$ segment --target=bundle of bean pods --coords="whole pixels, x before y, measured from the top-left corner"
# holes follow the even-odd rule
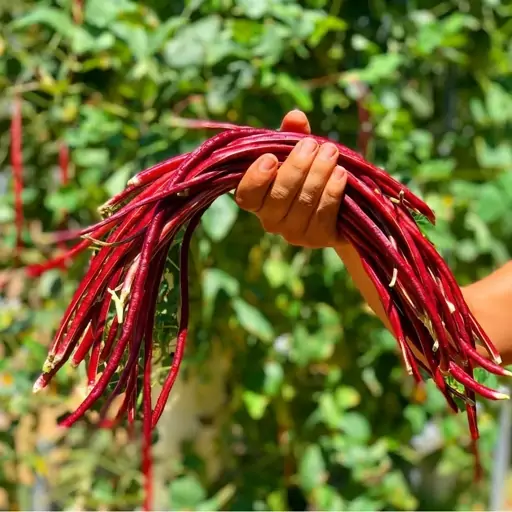
[[[294,146],[306,135],[219,123],[203,122],[196,127],[220,129],[220,133],[210,138],[192,152],[171,158],[134,176],[123,191],[99,208],[104,219],[86,229],[56,233],[55,242],[82,238],[75,246],[53,260],[26,268],[32,277],[62,265],[90,247],[96,248],[90,264],[63,317],[40,376],[34,386],[35,391],[44,388],[67,361],[76,366],[86,360],[90,392],[80,406],[61,423],[70,427],[102,398],[100,415],[103,426],[127,417],[133,419],[140,402],[145,443],[144,469],[150,471],[150,436],[161,415],[179,370],[187,338],[189,316],[188,295],[188,259],[191,239],[203,213],[215,199],[235,188],[246,170],[256,158],[266,153],[274,153],[282,164]],[[406,187],[350,149],[336,143],[339,153],[339,164],[348,171],[348,181],[339,213],[339,232],[357,249],[365,270],[377,289],[399,347],[406,371],[420,383],[426,374],[432,378],[452,409],[458,411],[461,403],[466,408],[472,440],[478,439],[476,394],[494,401],[508,397],[474,380],[474,369],[480,367],[499,376],[510,375],[500,364],[500,356],[471,312],[451,271],[432,243],[424,236],[415,219],[420,215],[435,223],[433,211]],[[151,400],[151,376],[153,333],[157,298],[168,252],[179,235],[180,239],[180,292],[181,302],[177,343],[172,364],[156,402]],[[120,395],[124,398],[113,420],[106,415],[114,399]],[[488,358],[479,353],[478,344],[488,352]],[[328,141],[324,138],[314,136],[320,144]],[[116,377],[117,383],[111,388],[106,388]]]

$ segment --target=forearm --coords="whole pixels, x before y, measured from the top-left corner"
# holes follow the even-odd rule
[[[499,351],[505,365],[512,364],[512,262],[507,264],[486,278],[464,288],[463,293],[468,305],[478,321],[489,336]],[[375,288],[372,282],[365,272],[357,252],[350,244],[342,243],[334,249],[343,261],[354,282],[368,304],[386,326],[390,330],[390,325]]]
[[[354,283],[369,306],[382,321],[387,328],[391,330],[391,326],[388,319],[377,292],[371,280],[364,270],[361,260],[357,252],[352,245],[344,242],[338,245],[335,249],[338,255],[343,261]]]
[[[512,262],[510,262],[483,279],[463,288],[463,294],[472,312],[500,353],[505,365],[512,364]]]

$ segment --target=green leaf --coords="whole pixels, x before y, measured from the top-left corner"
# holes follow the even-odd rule
[[[327,475],[326,468],[322,453],[320,447],[317,445],[309,445],[306,449],[299,462],[298,476],[300,485],[303,490],[308,493],[321,485],[325,480]]]
[[[38,285],[38,292],[40,296],[44,298],[48,298],[55,294],[55,288],[56,288],[60,279],[59,270],[51,270],[44,273],[39,280]]]
[[[380,81],[392,78],[404,62],[404,58],[403,55],[396,53],[388,53],[386,54],[376,55],[371,57],[367,67],[361,70],[356,71],[355,74],[357,75],[358,79],[369,84],[375,84]],[[346,81],[345,77],[342,82]]]
[[[200,505],[196,506],[196,510],[199,511],[209,512],[221,510],[226,510],[226,505],[232,498],[236,490],[235,486],[232,484],[228,484],[218,491],[214,496],[207,500],[202,502]]]
[[[333,487],[325,485],[315,490],[315,503],[317,504],[318,510],[327,511],[338,512],[346,509],[343,499]]]
[[[454,180],[450,182],[450,193],[460,202],[465,201],[470,202],[476,197],[477,197],[480,189],[480,185],[469,183],[465,181],[461,180]]]
[[[208,55],[219,41],[219,36],[221,31],[222,21],[219,16],[214,15],[205,17],[194,23],[189,23],[177,33],[173,39],[165,46],[164,53],[165,58],[168,64],[177,69],[181,69],[201,66],[206,62]]]
[[[323,424],[324,423],[329,427],[333,429],[338,429],[341,422],[342,415],[342,411],[338,406],[332,393],[327,391],[322,393],[319,399],[318,404],[319,405],[318,410],[320,414]]]
[[[263,266],[263,270],[269,282],[270,286],[274,288],[278,288],[284,285],[289,281],[291,277],[290,275],[291,271],[289,263],[280,259],[271,257],[266,260]]]
[[[87,196],[86,191],[74,188],[66,188],[54,192],[45,198],[45,204],[47,208],[55,212],[59,212],[61,210],[72,212],[77,210],[82,207]]]
[[[252,19],[257,19],[261,18],[269,12],[272,4],[272,0],[259,0],[256,2],[253,0],[236,0],[235,4],[238,8],[240,13]]]
[[[28,336],[24,338],[23,345],[24,349],[28,350],[37,362],[44,360],[46,356],[46,347],[34,338]]]
[[[479,252],[486,252],[491,250],[495,244],[495,241],[492,235],[489,225],[479,215],[472,212],[467,212],[465,219],[465,226],[474,233],[474,238]],[[503,214],[505,216],[508,212],[505,210]]]
[[[512,205],[512,172],[502,172],[496,181],[496,185],[502,192],[506,198],[507,202]]]
[[[85,12],[85,20],[91,25],[102,28],[108,28],[120,15],[135,11],[137,7],[135,3],[128,0],[109,0],[107,3],[103,0],[88,0],[84,2]]]
[[[73,153],[73,160],[75,164],[84,167],[104,167],[108,165],[109,159],[109,151],[105,148],[89,148],[85,149],[78,148]]]
[[[474,377],[476,381],[484,385],[493,389],[498,389],[500,386],[498,377],[481,368],[474,368]]]
[[[0,204],[0,224],[3,223],[9,223],[14,221],[14,209],[10,206],[6,204]]]
[[[279,91],[290,96],[299,108],[306,112],[313,110],[313,101],[310,93],[306,87],[296,80],[287,74],[283,73],[279,73],[276,77],[276,85]]]
[[[242,397],[247,410],[251,418],[255,420],[258,420],[262,418],[269,402],[269,398],[264,395],[259,394],[249,390],[245,390]]]
[[[275,337],[274,331],[270,323],[260,311],[240,298],[234,298],[232,304],[237,318],[243,328],[251,334],[266,342],[272,341]]]
[[[492,123],[499,126],[504,124],[512,120],[512,98],[509,92],[496,83],[491,83],[486,90],[485,101],[487,113]]]
[[[211,79],[206,98],[207,105],[210,111],[216,114],[224,114],[229,104],[237,94],[238,92],[233,83],[233,79],[231,75],[225,75],[221,77],[215,77]]]
[[[213,241],[218,242],[222,240],[226,237],[233,226],[238,216],[239,210],[237,205],[229,195],[225,194],[216,199],[204,214],[201,220],[202,226],[205,231]]]
[[[92,488],[92,493],[95,499],[103,503],[111,503],[115,501],[115,493],[111,483],[107,481],[101,480],[96,482],[95,482]]]
[[[203,294],[204,302],[203,315],[208,321],[212,319],[216,297],[221,290],[231,297],[235,296],[239,294],[239,283],[236,279],[220,269],[213,268],[204,270],[202,283],[203,285]]]
[[[433,182],[446,180],[450,178],[456,167],[456,163],[455,159],[445,158],[446,159],[433,160],[429,160],[419,165],[416,170],[417,176],[423,180]]]
[[[61,35],[70,36],[74,33],[75,28],[71,19],[65,12],[59,9],[45,6],[41,6],[32,10],[25,15],[16,19],[12,25],[13,28],[18,30],[38,24],[43,24],[47,25]]]
[[[478,161],[481,166],[485,168],[498,169],[512,169],[512,145],[505,141],[501,142],[495,146],[491,146],[486,140],[481,137],[476,137],[475,143]]]
[[[166,20],[152,32],[148,33],[149,41],[149,46],[148,51],[152,54],[161,49],[170,38],[174,35],[177,30],[186,24],[186,19],[180,16],[172,17]]]
[[[13,28],[18,30],[38,24],[46,25],[50,27],[57,33],[69,40],[77,53],[83,53],[95,47],[95,39],[82,27],[74,23],[67,13],[60,9],[45,6],[41,6],[32,10],[27,14],[17,19],[13,24]]]
[[[479,98],[471,98],[469,102],[470,111],[478,124],[485,125],[489,122],[489,118],[483,103]]]
[[[126,186],[128,180],[133,172],[133,166],[131,163],[127,163],[127,164],[120,168],[115,171],[106,181],[104,186],[110,197],[122,191]]]
[[[265,376],[263,388],[266,394],[270,396],[274,396],[278,394],[285,377],[284,371],[282,365],[275,361],[267,361],[264,366]]]
[[[206,499],[207,495],[205,490],[199,480],[194,475],[187,475],[173,480],[169,487],[171,510],[193,510],[202,502]]]
[[[405,101],[412,107],[416,114],[421,118],[427,118],[432,115],[434,105],[432,99],[426,97],[413,87],[405,87],[402,92],[402,95]]]
[[[357,406],[360,402],[361,398],[359,394],[355,388],[350,387],[346,386],[342,386],[335,391],[335,399],[338,406],[342,409],[349,409]]]
[[[411,493],[409,489],[403,473],[394,470],[393,472],[386,474],[383,479],[383,495],[396,509],[405,510],[415,510],[418,504],[417,500]]]
[[[348,412],[344,414],[343,413],[340,427],[345,433],[349,437],[360,442],[367,442],[372,434],[368,420],[361,414],[354,412]]]
[[[341,32],[346,30],[348,26],[347,22],[338,17],[332,16],[323,16],[318,19],[315,26],[314,30],[309,37],[309,43],[312,47],[316,47],[324,38],[329,32]]]
[[[320,361],[329,358],[333,353],[335,346],[335,339],[336,333],[321,332],[313,335],[308,330],[303,324],[298,324],[294,327],[292,342],[292,359],[299,365],[304,366],[313,361]]]
[[[323,303],[318,303],[315,307],[316,312],[318,316],[318,321],[323,331],[321,335],[329,333],[332,336],[338,336],[341,332],[341,325],[339,316],[339,312],[331,306],[327,304]]]
[[[286,27],[276,24],[268,24],[263,26],[261,35],[258,35],[257,44],[253,50],[255,57],[260,57],[265,60],[266,66],[271,66],[279,62],[286,48],[286,38],[291,35],[291,30]],[[275,74],[270,69],[262,78],[262,85],[265,87],[270,87],[274,85],[275,81]]]
[[[414,405],[410,405],[405,408],[404,415],[409,421],[411,425],[412,430],[414,434],[420,434],[423,430],[426,418],[426,414],[424,409],[422,406]]]
[[[503,191],[490,182],[480,187],[479,196],[476,205],[475,213],[485,222],[492,222],[501,218],[509,209],[510,205],[503,193]]]
[[[323,264],[325,268],[324,277],[331,283],[334,277],[334,276],[344,268],[343,262],[336,252],[333,248],[326,248],[322,250]]]
[[[376,500],[366,496],[361,496],[350,502],[347,508],[347,512],[377,512],[383,509],[383,502],[379,500]]]
[[[115,34],[126,43],[134,57],[140,60],[147,58],[150,54],[150,47],[149,42],[150,33],[140,26],[133,26],[127,23],[118,22],[114,24],[112,29]]]

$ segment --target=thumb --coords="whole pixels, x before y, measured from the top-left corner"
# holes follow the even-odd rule
[[[283,131],[310,134],[311,130],[309,122],[305,113],[299,110],[292,110],[284,117],[281,126],[280,130]]]

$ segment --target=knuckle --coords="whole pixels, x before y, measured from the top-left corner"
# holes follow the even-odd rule
[[[270,197],[273,201],[277,201],[277,202],[286,200],[289,197],[290,193],[289,189],[285,187],[281,186],[274,186],[271,191],[270,193]]]
[[[303,207],[305,207],[309,209],[313,208],[316,204],[317,202],[317,195],[314,190],[310,191],[302,191],[299,196],[298,199],[298,203]]]
[[[329,224],[335,222],[337,215],[338,210],[337,205],[337,201],[330,199],[326,198],[322,200],[317,209],[314,216],[315,222],[321,222],[322,225]]]
[[[278,171],[278,175],[280,179],[288,179],[299,172],[304,172],[300,169],[300,165],[293,158],[290,154],[283,162]]]
[[[288,157],[286,162],[288,167],[298,172],[304,172],[308,171],[317,154],[317,149],[313,150],[306,154],[300,151],[299,143],[293,150]]]
[[[325,193],[329,203],[336,203],[340,201],[343,194],[343,187],[341,187],[336,184],[337,185],[328,184],[325,189]]]
[[[310,167],[309,162],[305,161],[301,158],[300,157],[290,156],[289,158],[288,165],[291,170],[295,173],[304,173],[308,172]]]
[[[327,202],[327,201],[319,206],[315,214],[315,222],[321,224],[319,225],[324,226],[330,223],[336,218],[335,211],[333,207],[333,202]]]

